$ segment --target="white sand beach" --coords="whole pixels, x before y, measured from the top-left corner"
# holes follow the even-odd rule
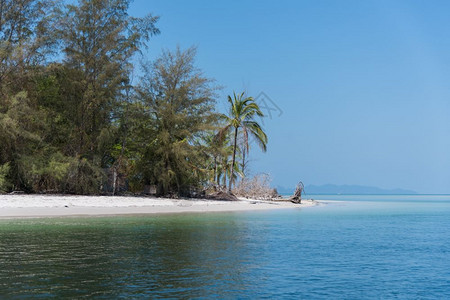
[[[171,199],[146,197],[114,196],[90,196],[58,195],[0,195],[0,218],[19,218],[83,216],[121,215],[134,214],[153,214],[176,213],[211,212],[246,211],[257,210],[286,209],[301,208],[315,206],[318,202],[311,200],[302,200],[302,204],[294,204],[290,202],[280,201],[268,201],[249,199],[240,199],[240,201],[222,201],[203,199]]]

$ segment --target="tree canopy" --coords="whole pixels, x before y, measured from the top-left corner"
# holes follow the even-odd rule
[[[225,185],[226,177],[230,179],[241,173],[235,161],[242,152],[248,151],[248,135],[254,134],[265,148],[267,138],[258,124],[236,112],[236,118],[242,122],[236,125],[229,119],[223,121],[216,110],[217,90],[214,80],[206,76],[195,64],[196,48],[166,50],[154,61],[142,63],[138,71],[136,60],[150,44],[153,36],[159,34],[158,17],[153,15],[137,18],[128,15],[130,0],[80,0],[72,5],[56,0],[0,0],[0,192],[20,191],[40,193],[113,194],[124,192],[141,193],[153,186],[159,195],[193,195],[212,186],[217,189]],[[237,133],[220,131],[224,127],[237,129],[247,143],[241,152],[236,146]],[[243,110],[248,116],[262,114],[251,101],[244,99]],[[236,99],[230,102],[234,111],[238,103]],[[142,75],[136,80],[132,80],[135,73]],[[227,136],[218,138],[219,132]]]

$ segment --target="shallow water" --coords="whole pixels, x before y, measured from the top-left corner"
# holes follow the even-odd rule
[[[349,202],[334,202],[314,208],[258,212],[220,213],[161,216],[0,220],[0,298],[38,296],[45,298],[79,298],[96,296],[100,298],[282,298],[303,298],[307,299],[330,298],[351,299],[372,298],[439,299],[450,298],[450,196],[380,196],[351,196]],[[342,197],[328,197],[337,200]]]

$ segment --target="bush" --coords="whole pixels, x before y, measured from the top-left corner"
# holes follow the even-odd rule
[[[245,178],[240,181],[233,190],[233,193],[237,196],[250,198],[257,199],[271,199],[276,198],[279,196],[275,189],[271,188],[270,185],[271,180],[269,174],[256,174],[253,178],[249,179]]]
[[[10,185],[7,179],[10,169],[9,163],[5,163],[7,164],[0,165],[0,193],[3,193],[8,191],[10,187]]]
[[[85,159],[81,159],[65,156],[58,152],[46,156],[23,156],[19,162],[19,167],[24,186],[31,192],[52,193],[89,194],[98,194],[102,192],[102,186],[105,181],[105,175],[102,169]]]
[[[65,184],[65,192],[75,194],[100,194],[102,191],[102,187],[106,179],[106,177],[102,169],[89,162],[87,159],[78,159],[74,158],[70,164]]]

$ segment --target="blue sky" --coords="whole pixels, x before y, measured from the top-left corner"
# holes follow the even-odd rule
[[[251,155],[251,169],[253,173],[266,172],[271,174],[274,185],[293,187],[300,179],[306,184],[353,184],[377,186],[383,188],[403,188],[425,193],[450,193],[450,34],[449,1],[399,1],[395,0],[357,1],[230,1],[134,0],[129,14],[136,16],[152,13],[161,17],[158,25],[162,34],[152,39],[148,55],[151,60],[158,55],[162,48],[173,49],[179,44],[183,49],[194,45],[198,47],[197,63],[207,76],[214,78],[223,86],[218,104],[221,109],[226,108],[226,95],[245,90],[254,97],[263,91],[282,111],[281,117],[275,114],[263,122],[269,137],[268,152],[263,154],[254,146]]]

